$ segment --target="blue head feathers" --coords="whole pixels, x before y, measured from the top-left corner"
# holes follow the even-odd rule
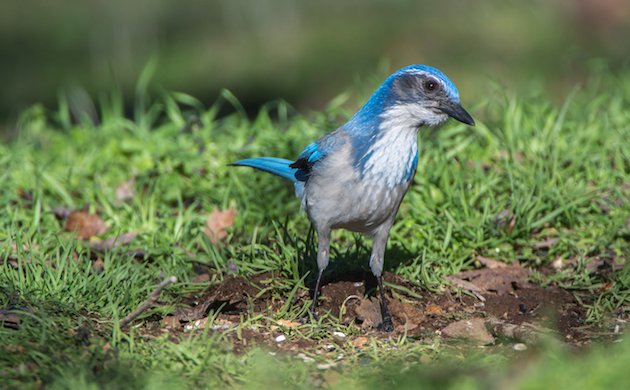
[[[390,76],[391,80],[405,74],[425,75],[434,77],[442,82],[446,93],[451,100],[455,102],[460,102],[459,92],[454,84],[443,72],[436,68],[427,65],[415,64],[402,68]]]
[[[363,134],[372,132],[369,130],[377,130],[382,118],[382,114],[397,106],[405,106],[410,108],[409,112],[415,111],[416,115],[410,115],[409,124],[416,126],[432,126],[443,123],[449,116],[469,125],[475,124],[469,114],[461,107],[459,93],[453,82],[442,71],[430,66],[417,64],[408,66],[397,71],[387,78],[360,110],[353,117],[345,126],[352,132],[359,128]]]

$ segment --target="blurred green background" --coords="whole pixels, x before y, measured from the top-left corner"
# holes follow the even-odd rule
[[[411,63],[424,63],[440,67],[456,82],[466,104],[493,91],[508,89],[516,93],[543,89],[553,96],[560,97],[589,74],[593,67],[621,68],[627,66],[630,55],[630,1],[624,0],[475,0],[410,1],[398,0],[344,1],[254,0],[179,1],[169,0],[75,0],[3,0],[0,4],[0,86],[0,132],[10,132],[21,110],[37,102],[55,110],[59,93],[69,94],[71,102],[83,102],[116,88],[131,98],[140,73],[152,57],[158,61],[153,85],[194,95],[208,105],[215,101],[221,88],[228,88],[238,97],[248,112],[255,112],[262,103],[282,98],[301,110],[317,110],[333,97],[354,85],[374,87],[385,73]]]

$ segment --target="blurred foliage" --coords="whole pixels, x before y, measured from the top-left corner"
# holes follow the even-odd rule
[[[537,0],[524,2],[499,0],[471,1],[444,0],[439,1],[372,0],[368,1],[222,0],[207,1],[137,0],[54,1],[32,0],[27,3],[8,0],[0,3],[0,46],[4,59],[0,63],[0,122],[14,122],[18,111],[39,101],[53,109],[60,91],[68,94],[70,102],[85,108],[87,97],[118,89],[130,96],[141,71],[152,57],[158,59],[155,81],[168,90],[182,91],[200,97],[207,105],[215,100],[221,88],[229,88],[251,113],[268,100],[282,98],[301,108],[319,109],[335,95],[345,90],[360,74],[383,74],[410,63],[427,63],[444,69],[464,92],[463,101],[472,101],[495,91],[488,79],[515,91],[533,91],[532,84],[561,96],[574,84],[581,81],[592,66],[617,68],[625,65],[630,55],[630,3],[624,0]],[[360,80],[371,88],[379,82]]]

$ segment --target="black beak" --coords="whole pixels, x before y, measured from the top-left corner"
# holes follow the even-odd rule
[[[442,111],[451,117],[461,122],[471,126],[475,125],[474,121],[470,114],[458,103],[449,102],[440,106],[440,110]]]

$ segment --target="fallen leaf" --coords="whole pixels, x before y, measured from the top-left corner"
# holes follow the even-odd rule
[[[550,335],[554,333],[548,329],[541,328],[532,324],[527,323],[523,323],[519,325],[510,323],[494,318],[490,318],[485,321],[486,328],[493,336],[501,338],[509,338],[521,342],[532,344],[538,342],[543,334]]]
[[[104,262],[101,258],[97,258],[92,264],[92,270],[96,272],[97,273],[101,273],[104,269]]]
[[[179,320],[176,316],[167,316],[163,318],[163,326],[166,328],[178,328],[182,325],[181,324]]]
[[[202,318],[206,317],[209,308],[211,303],[210,301],[206,301],[195,306],[180,307],[176,309],[175,316],[179,321],[190,322],[198,320]]]
[[[471,319],[457,321],[448,325],[441,331],[443,335],[453,338],[457,338],[471,341],[481,345],[486,345],[494,343],[494,338],[486,328],[485,320],[481,318],[473,318]]]
[[[510,234],[515,226],[516,222],[516,217],[510,209],[504,209],[498,213],[495,217],[495,224],[497,225],[498,229],[506,231]]]
[[[0,326],[7,328],[14,329],[19,329],[21,321],[19,314],[15,312],[10,309],[0,309]]]
[[[533,243],[532,246],[537,249],[547,249],[552,247],[559,239],[557,238],[550,238],[543,241]]]
[[[380,302],[377,298],[373,297],[370,299],[361,299],[358,306],[354,309],[358,320],[361,321],[361,329],[365,331],[375,329],[382,323],[382,317],[380,305]]]
[[[207,273],[203,273],[203,274],[196,275],[190,280],[194,283],[201,283],[209,281],[210,277],[211,276]]]
[[[294,321],[282,319],[276,321],[278,325],[279,325],[286,328],[293,328],[297,327],[301,325],[301,323]]]
[[[552,268],[558,271],[559,270],[563,269],[565,266],[565,261],[561,256],[557,256],[555,260],[551,263]]]
[[[478,255],[477,257],[476,255],[476,260],[487,268],[490,269],[503,268],[509,266],[505,263],[501,261]]]
[[[402,302],[397,299],[392,299],[389,303],[389,308],[391,313],[399,322],[403,324],[403,329],[410,330],[417,328],[425,319],[425,315],[423,311],[417,308],[410,304]]]
[[[22,354],[26,352],[26,348],[22,345],[18,344],[4,344],[3,348],[5,352]]]
[[[464,280],[452,275],[449,275],[444,278],[451,283],[456,287],[460,288],[460,289],[468,291],[477,297],[481,302],[485,301],[485,297],[480,294],[487,292],[485,290],[466,280]]]
[[[134,232],[128,232],[119,235],[115,237],[103,240],[94,240],[90,241],[90,246],[92,250],[99,251],[104,251],[113,249],[122,245],[126,245],[133,241],[137,237],[138,233]]]
[[[107,231],[108,228],[104,222],[97,215],[84,211],[74,211],[69,214],[65,224],[65,230],[67,231],[76,233],[77,238],[82,239],[88,239],[91,237],[99,235]]]
[[[218,318],[212,321],[207,317],[202,318],[189,323],[184,326],[184,330],[189,331],[207,328],[209,322],[213,325],[209,328],[216,331],[219,330],[223,330],[231,328],[235,326],[235,324],[229,321],[220,319]]]
[[[364,336],[359,336],[352,340],[352,342],[351,342],[353,346],[360,349],[364,347],[368,344],[369,340],[369,338]]]
[[[435,304],[429,304],[425,309],[425,314],[428,315],[439,316],[444,314],[443,309],[439,306]]]
[[[72,209],[64,207],[57,207],[52,209],[52,211],[55,217],[59,220],[65,220],[73,211]]]
[[[619,259],[599,256],[589,259],[586,265],[586,270],[591,274],[598,274],[603,272],[612,271],[618,271],[624,268],[624,263],[619,261]]]
[[[234,208],[230,208],[222,211],[214,209],[207,219],[204,229],[204,233],[213,244],[217,244],[227,236],[226,229],[232,226],[234,222],[236,211]]]
[[[135,177],[118,185],[115,192],[116,200],[119,202],[123,202],[134,198],[136,194],[135,187],[136,183]]]
[[[523,288],[529,286],[528,277],[529,279],[529,271],[516,263],[502,268],[490,269],[486,268],[477,270],[463,271],[453,276],[462,281],[467,281],[472,284],[467,287],[472,291],[482,293],[485,291],[493,291],[500,295],[513,291],[518,288]],[[476,287],[478,291],[472,290],[472,286]]]
[[[21,188],[18,188],[17,190],[17,194],[19,198],[28,202],[32,202],[33,200],[33,193],[32,191]]]

